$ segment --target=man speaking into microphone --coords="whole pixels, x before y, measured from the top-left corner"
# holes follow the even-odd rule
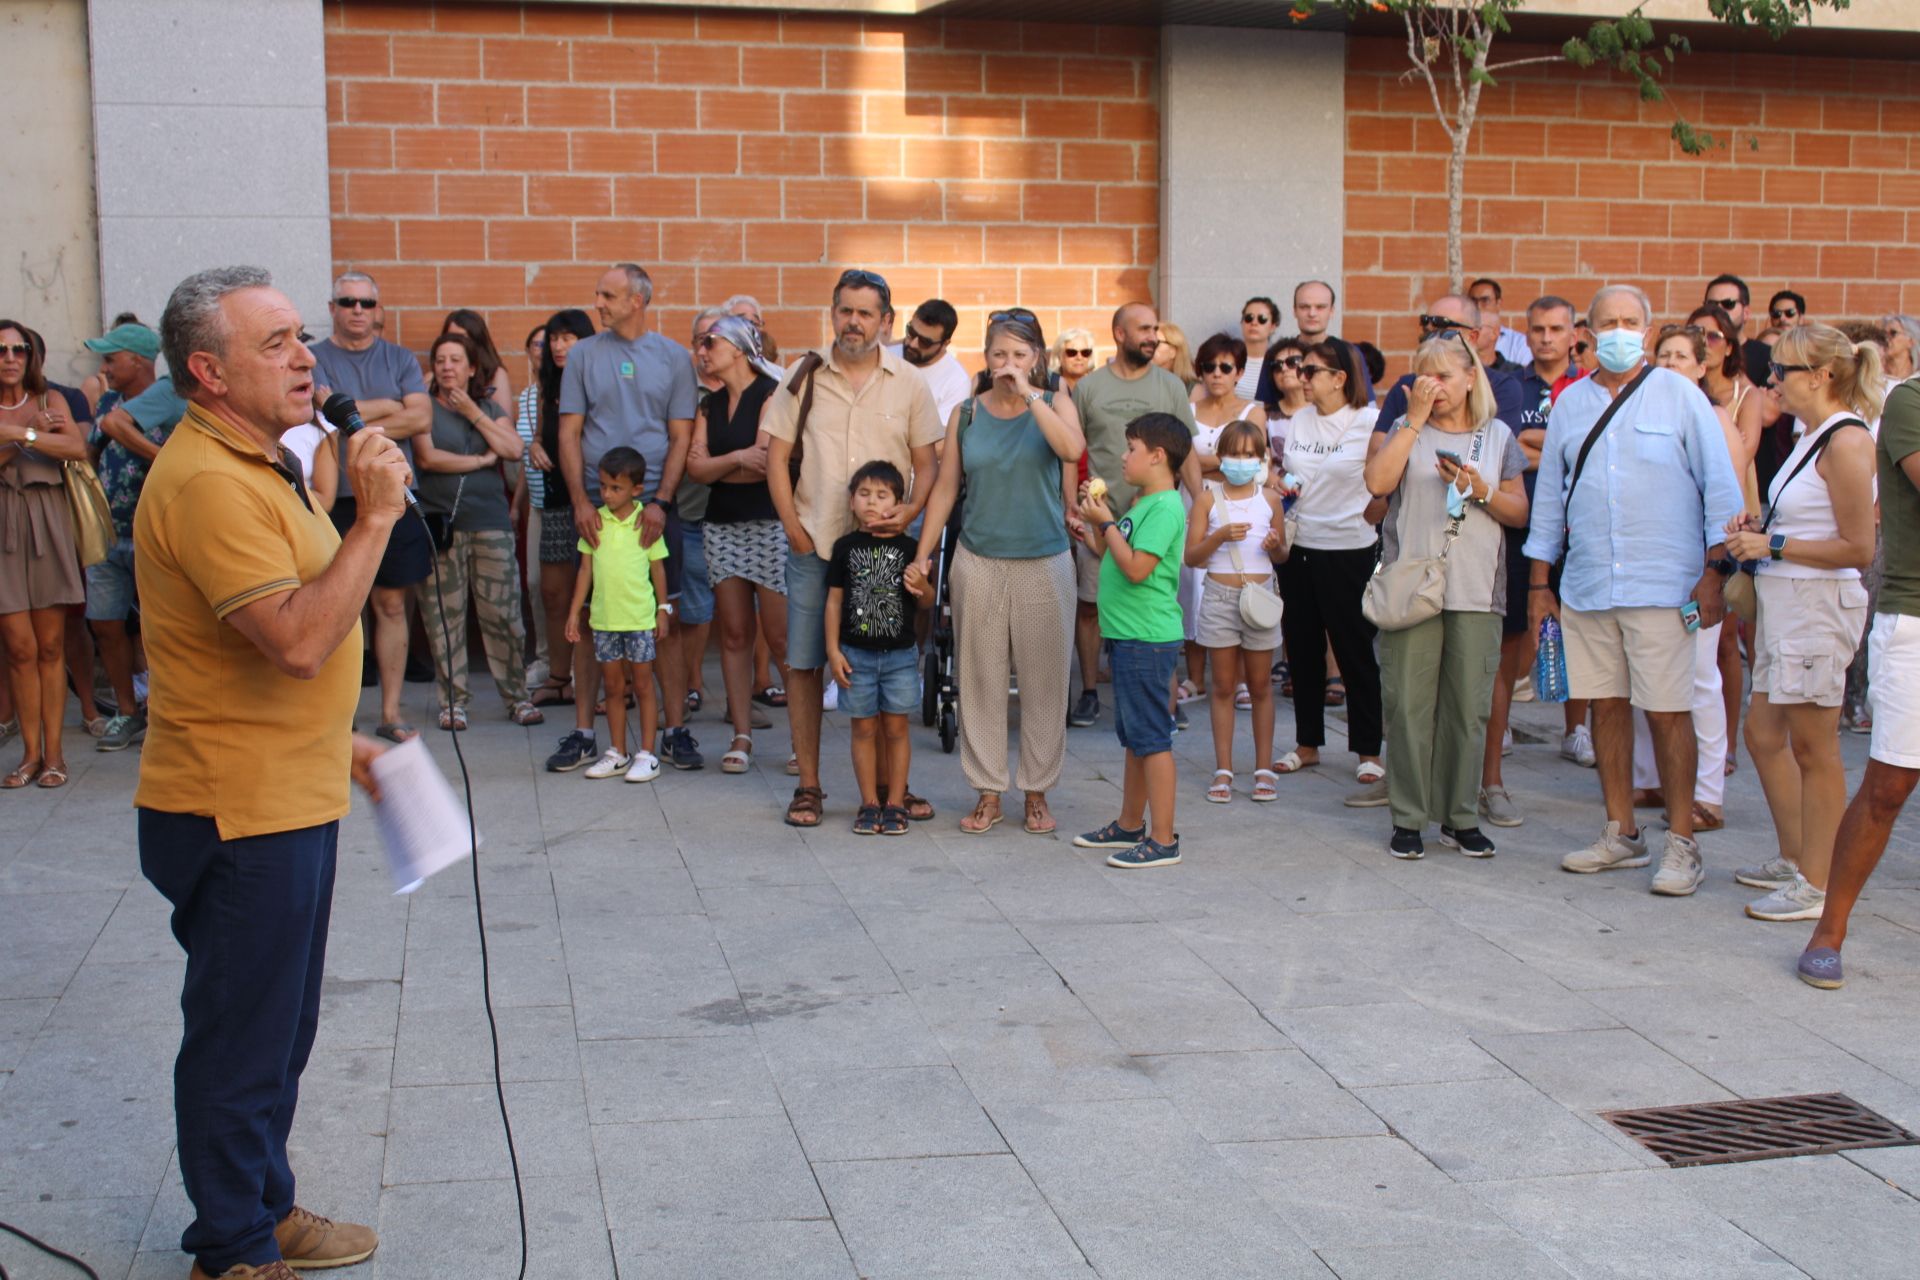
[[[172,931],[186,953],[183,1041],[174,1072],[178,1158],[195,1216],[180,1245],[195,1258],[190,1280],[292,1280],[289,1267],[340,1267],[369,1257],[378,1243],[371,1228],[329,1221],[297,1206],[286,1145],[319,1014],[339,819],[350,810],[350,777],[373,794],[369,766],[380,747],[351,733],[361,672],[359,616],[394,525],[404,516],[409,469],[397,445],[377,431],[358,432],[347,445],[347,464],[358,515],[343,535],[316,509],[280,436],[312,420],[315,360],[300,340],[301,317],[263,269],[229,266],[196,273],[175,287],[161,321],[162,342],[175,387],[190,407],[151,468],[134,523],[137,577],[152,684],[149,733],[135,799],[142,872],[173,905]]]

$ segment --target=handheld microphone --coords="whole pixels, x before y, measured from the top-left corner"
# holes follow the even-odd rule
[[[325,419],[339,430],[343,437],[349,437],[366,427],[355,400],[343,392],[335,392],[327,398],[320,407],[320,412]],[[403,491],[407,504],[417,510],[419,502],[409,487]]]

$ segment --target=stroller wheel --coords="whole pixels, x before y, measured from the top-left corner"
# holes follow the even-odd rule
[[[954,750],[957,740],[957,724],[956,713],[953,707],[949,706],[942,709],[939,719],[939,734],[943,753],[951,754]]]
[[[922,687],[921,719],[924,727],[933,728],[938,719],[938,696],[941,683],[941,668],[937,638],[929,646],[924,656],[921,675]]]

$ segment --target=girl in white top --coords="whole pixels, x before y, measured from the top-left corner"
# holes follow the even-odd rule
[[[1857,347],[1830,325],[1812,324],[1790,328],[1773,346],[1771,372],[1781,408],[1808,426],[1770,487],[1771,521],[1743,514],[1728,524],[1727,554],[1756,565],[1757,617],[1753,647],[1753,691],[1744,736],[1772,812],[1780,853],[1772,862],[1736,873],[1741,882],[1776,890],[1746,910],[1761,920],[1816,920],[1821,914],[1835,835],[1847,798],[1837,735],[1845,672],[1867,619],[1867,592],[1857,578],[1874,556],[1874,441],[1865,424],[1878,418],[1886,395],[1878,347],[1864,343]]]
[[[1247,587],[1272,590],[1272,561],[1285,556],[1280,499],[1262,483],[1267,454],[1264,426],[1237,420],[1219,429],[1217,464],[1223,479],[1209,482],[1195,500],[1187,528],[1185,559],[1190,571],[1204,573],[1198,615],[1197,640],[1211,656],[1213,666],[1210,705],[1216,767],[1206,798],[1219,804],[1231,801],[1233,793],[1232,749],[1237,694],[1244,691],[1250,709],[1255,761],[1271,758],[1274,717],[1271,680],[1266,678],[1279,637],[1279,628],[1252,629],[1240,615],[1240,596]],[[1270,768],[1256,768],[1252,800],[1263,803],[1277,798],[1277,773]]]

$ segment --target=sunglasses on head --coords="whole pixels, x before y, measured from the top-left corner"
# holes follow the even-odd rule
[[[1424,330],[1448,330],[1457,329],[1464,330],[1472,327],[1462,321],[1435,315],[1421,315],[1419,319],[1419,325]]]
[[[1772,380],[1776,382],[1783,381],[1786,375],[1795,372],[1810,372],[1813,366],[1802,364],[1784,365],[1778,362],[1770,361],[1768,366]]]
[[[10,356],[24,359],[30,356],[32,349],[28,344],[0,344],[0,357]]]
[[[1251,312],[1246,312],[1241,317],[1242,323],[1255,324],[1269,324],[1274,323],[1274,318],[1269,315]]]
[[[1796,318],[1799,314],[1798,309],[1786,308],[1787,309],[1770,310],[1770,317],[1774,319],[1789,319]]]
[[[1062,353],[1064,357],[1081,358],[1086,358],[1090,359],[1094,354],[1093,349],[1063,348]]]
[[[1229,360],[1217,360],[1201,367],[1200,372],[1204,374],[1233,374],[1239,372],[1239,366]]]
[[[344,310],[349,310],[357,308],[371,311],[379,305],[378,299],[348,297],[342,296],[333,300],[335,306]]]

